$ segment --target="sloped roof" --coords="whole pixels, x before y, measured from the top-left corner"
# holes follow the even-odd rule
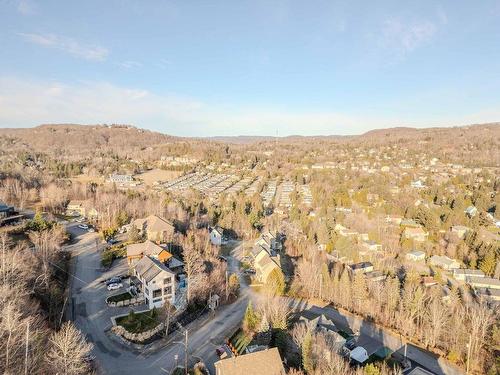
[[[158,216],[154,215],[151,215],[147,217],[140,219],[136,219],[133,223],[137,228],[155,232],[170,231],[174,230],[173,224],[169,221]]]
[[[255,267],[258,272],[262,275],[264,281],[266,281],[270,274],[276,269],[281,269],[279,257],[272,257],[263,249],[257,256],[255,260]]]
[[[265,350],[225,359],[216,362],[215,365],[217,375],[284,375],[285,372],[279,352],[277,348],[272,348]]]
[[[165,272],[170,274],[174,274],[173,272],[157,260],[148,256],[144,256],[140,261],[135,264],[135,269],[140,276],[148,283],[152,280],[159,274],[162,272]]]
[[[127,246],[127,256],[136,256],[140,255],[149,256],[155,256],[157,257],[160,253],[164,251],[168,252],[168,251],[151,241],[149,240],[142,243],[131,244]],[[168,258],[172,256],[169,252],[170,255]]]

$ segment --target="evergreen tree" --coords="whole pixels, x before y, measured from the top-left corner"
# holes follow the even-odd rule
[[[243,321],[243,324],[244,330],[248,331],[252,331],[256,329],[259,320],[257,315],[253,308],[253,305],[251,301],[249,301],[246,309]]]
[[[489,276],[493,275],[494,272],[496,267],[496,258],[494,252],[491,250],[486,253],[485,257],[481,260],[479,267],[485,274]]]
[[[128,240],[131,242],[139,242],[141,239],[141,237],[138,229],[133,223],[128,233]]]
[[[314,369],[312,355],[312,334],[310,330],[306,335],[302,344],[302,363],[303,367],[307,374],[312,374],[314,373]]]
[[[286,285],[284,276],[283,272],[279,269],[274,269],[270,274],[267,281],[269,289],[277,295],[281,295],[284,293]]]

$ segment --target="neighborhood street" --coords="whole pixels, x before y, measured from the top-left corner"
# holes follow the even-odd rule
[[[185,348],[182,342],[184,336],[178,331],[166,342],[159,342],[140,349],[125,344],[108,332],[112,325],[111,317],[129,312],[131,307],[107,307],[105,299],[109,293],[101,280],[126,272],[127,268],[125,262],[120,262],[107,272],[100,272],[100,252],[96,245],[97,234],[80,230],[76,224],[69,224],[67,230],[75,236],[75,242],[66,248],[72,252],[74,264],[71,284],[71,302],[68,307],[68,315],[85,334],[94,347],[93,353],[96,357],[100,368],[103,374],[121,374],[138,373],[146,375],[153,374],[168,374],[175,367],[176,363],[183,364]],[[231,334],[241,321],[247,304],[247,290],[236,302],[217,311],[213,318],[203,317],[187,326],[188,334],[188,350],[191,363],[196,362],[196,358],[202,358],[214,374],[213,364],[217,359],[214,349],[221,345],[227,336]],[[145,310],[146,307],[132,307],[135,311]]]
[[[100,267],[100,250],[103,245],[95,233],[88,233],[78,228],[76,224],[69,224],[67,228],[74,235],[74,242],[66,248],[73,254],[73,274],[71,280],[71,301],[68,305],[68,317],[75,322],[94,346],[93,353],[97,358],[100,370],[104,374],[140,373],[145,375],[154,374],[169,374],[176,366],[184,364],[184,333],[178,330],[168,338],[142,347],[126,344],[109,331],[112,325],[111,317],[129,312],[131,307],[108,307],[104,299],[110,294],[102,281],[112,276],[126,273],[127,269],[126,261],[117,261],[110,270],[103,273]],[[215,351],[234,331],[241,322],[249,297],[256,301],[260,296],[246,285],[242,277],[241,292],[237,301],[216,311],[214,315],[206,314],[186,327],[188,331],[188,356],[191,365],[200,359],[206,364],[212,374],[216,374],[213,363],[218,360]],[[404,352],[404,345],[398,335],[378,327],[358,317],[343,314],[331,307],[319,307],[299,299],[291,299],[291,308],[295,311],[307,310],[317,314],[323,314],[334,322],[340,330],[360,332],[359,343],[365,345],[372,353],[384,346],[394,351]],[[437,359],[429,353],[408,344],[407,356],[413,361],[439,375],[443,374],[458,375],[461,371]],[[230,272],[238,272],[238,261],[230,255],[227,263]],[[136,311],[146,310],[145,305],[132,308]]]

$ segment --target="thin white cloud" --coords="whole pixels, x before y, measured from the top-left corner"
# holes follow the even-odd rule
[[[405,55],[413,51],[422,45],[430,41],[436,32],[436,26],[431,21],[410,22],[396,18],[390,18],[385,21],[382,28],[381,39],[382,46],[394,50],[397,54]]]
[[[128,60],[126,61],[124,61],[117,63],[117,65],[125,69],[130,69],[142,67],[142,63],[136,61]]]
[[[147,90],[123,87],[104,82],[81,82],[74,84],[65,84],[58,82],[29,81],[8,77],[0,77],[0,127],[18,127],[33,126],[43,123],[82,123],[86,124],[117,123],[131,124],[141,127],[157,130],[169,134],[187,136],[238,135],[275,135],[277,130],[280,136],[295,134],[307,135],[322,134],[358,134],[374,128],[397,126],[437,126],[456,125],[491,121],[500,118],[499,106],[468,115],[458,114],[454,117],[415,118],[411,121],[395,114],[390,116],[380,115],[375,116],[367,113],[353,114],[338,113],[333,111],[303,111],[268,108],[242,108],[226,107],[220,104],[212,105],[196,99],[173,95],[159,95]]]
[[[23,39],[31,43],[47,48],[51,48],[63,51],[76,57],[91,61],[105,61],[109,55],[109,51],[103,47],[95,45],[85,45],[72,38],[52,34],[30,33],[18,33]]]
[[[17,11],[21,14],[26,16],[35,14],[36,12],[36,6],[32,1],[26,0],[19,0],[17,3]]]

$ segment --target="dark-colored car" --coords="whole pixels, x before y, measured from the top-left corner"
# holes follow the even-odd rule
[[[120,276],[116,276],[111,278],[107,280],[106,279],[106,284],[107,286],[111,284],[116,284],[121,282],[122,278]]]

